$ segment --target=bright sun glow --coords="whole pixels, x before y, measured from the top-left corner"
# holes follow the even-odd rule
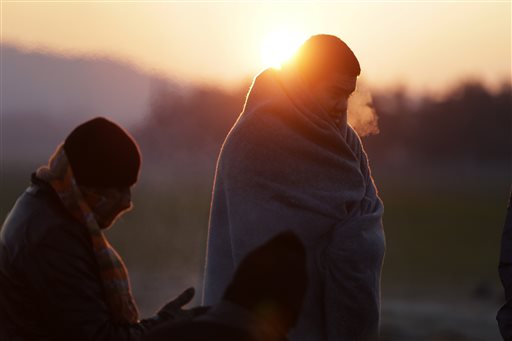
[[[282,30],[273,32],[267,36],[262,45],[262,59],[265,66],[279,68],[283,62],[292,57],[297,48],[303,43],[305,39],[304,35],[296,32]]]

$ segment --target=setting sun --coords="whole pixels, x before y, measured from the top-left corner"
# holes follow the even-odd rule
[[[281,30],[282,31],[275,31],[267,36],[262,45],[261,53],[263,62],[265,66],[279,68],[283,62],[292,57],[298,48],[305,39],[305,36],[297,32]]]

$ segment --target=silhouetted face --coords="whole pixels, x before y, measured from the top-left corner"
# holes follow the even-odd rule
[[[133,207],[131,199],[131,187],[126,187],[122,188],[103,188],[99,189],[95,188],[80,188],[87,193],[92,202],[88,202],[98,224],[103,229],[108,228],[125,212],[129,210]]]
[[[347,111],[348,101],[349,96],[355,91],[357,78],[356,76],[348,76],[335,73],[328,77],[318,81],[312,88],[312,92],[315,97],[324,110],[325,110],[332,116],[339,116]]]

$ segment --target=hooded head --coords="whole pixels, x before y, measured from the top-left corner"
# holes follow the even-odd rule
[[[358,60],[353,52],[346,43],[336,36],[322,34],[312,36],[301,45],[294,57],[290,60],[289,64],[296,72],[300,73],[305,80],[312,85],[328,77],[332,74],[339,74],[344,76],[355,77],[359,76],[361,71],[360,65]]]
[[[348,98],[356,88],[356,82],[361,70],[359,62],[350,48],[340,38],[330,35],[316,35],[309,38],[298,50],[294,57],[284,67],[289,71],[298,74],[320,106],[331,116],[338,117],[346,113],[348,104]]]

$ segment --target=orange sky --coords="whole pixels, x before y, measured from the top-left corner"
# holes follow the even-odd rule
[[[283,29],[304,37],[319,33],[336,34],[350,45],[360,60],[363,70],[362,76],[374,87],[386,87],[400,84],[419,90],[437,91],[468,77],[479,77],[493,85],[511,77],[511,5],[510,1],[454,2],[380,2],[376,1],[342,2],[313,1],[307,2],[179,2],[38,2],[2,1],[2,41],[31,49],[45,49],[73,55],[107,55],[139,65],[142,69],[160,72],[192,82],[209,82],[231,87],[265,67],[262,56],[262,47],[272,32]]]

